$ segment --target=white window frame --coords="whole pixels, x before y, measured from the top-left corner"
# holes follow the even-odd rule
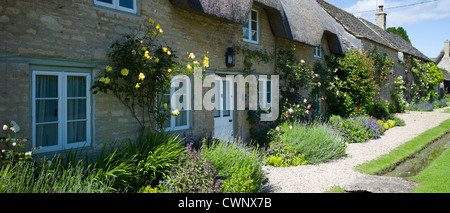
[[[133,2],[133,9],[127,8],[128,7],[123,7],[119,5],[119,0],[112,0],[112,4],[106,3],[98,0],[94,0],[94,4],[100,6],[109,8],[122,11],[131,13],[136,14],[137,12],[137,0],[132,0]]]
[[[243,38],[243,41],[246,42],[254,44],[258,44],[259,42],[259,11],[256,9],[252,9],[249,15],[248,20],[248,38],[250,39]],[[256,41],[251,39],[252,20],[251,18],[252,12],[256,12]]]
[[[176,126],[176,118],[175,116],[171,116],[170,119],[170,126],[163,129],[166,131],[172,131],[185,130],[190,128],[190,110],[186,109],[187,114],[186,116],[187,122],[186,120],[186,125],[180,126]],[[191,105],[191,83],[189,78],[188,77],[183,79],[187,80],[183,86],[187,87],[187,92],[186,96],[188,97],[186,101],[187,101],[187,103],[188,109]],[[175,87],[171,87],[170,90],[169,100],[175,92]],[[168,104],[168,107],[171,111],[176,109],[171,109],[171,104]],[[163,95],[167,95],[167,92],[166,94]]]
[[[322,56],[321,44],[318,44],[320,45],[314,47],[314,57],[319,58],[323,57]]]
[[[264,103],[268,105],[261,106],[261,109],[266,108],[267,106],[271,109],[272,109],[272,105],[273,101],[272,99],[273,89],[270,78],[266,78],[268,79],[259,79],[258,81],[262,82],[262,91],[265,91],[265,95],[262,96],[263,100],[263,104]],[[271,99],[270,103],[268,102],[267,97],[267,92],[269,92],[267,86],[270,85],[270,95]],[[259,102],[259,97],[262,95],[258,87],[258,104]]]
[[[49,75],[58,77],[58,122],[58,144],[53,146],[42,147],[33,151],[33,152],[38,153],[42,153],[56,151],[61,151],[65,149],[78,148],[92,145],[91,144],[92,139],[91,134],[91,98],[90,93],[91,75],[87,73],[65,72],[61,71],[33,71],[32,74],[32,144],[33,148],[36,148],[36,79],[36,75]],[[86,103],[87,107],[86,112],[86,141],[81,142],[77,142],[69,144],[67,142],[67,128],[68,124],[67,113],[67,76],[86,76]]]

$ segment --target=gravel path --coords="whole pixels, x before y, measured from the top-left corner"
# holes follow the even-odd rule
[[[279,167],[267,166],[263,167],[268,181],[265,187],[268,192],[281,193],[322,193],[334,186],[340,186],[345,189],[361,182],[361,180],[372,180],[374,176],[363,174],[352,170],[355,166],[388,153],[392,150],[429,129],[439,125],[442,122],[450,118],[450,113],[440,113],[444,109],[440,109],[433,112],[423,112],[411,111],[395,115],[405,120],[406,125],[402,127],[395,127],[385,132],[381,138],[362,143],[357,143],[349,144],[347,148],[347,156],[324,163],[280,168]],[[398,181],[405,181],[406,185],[411,185],[410,181],[399,178],[395,178],[381,177],[387,179]],[[377,190],[380,192],[391,192],[389,191]]]

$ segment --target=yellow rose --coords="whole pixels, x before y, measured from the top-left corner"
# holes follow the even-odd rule
[[[162,34],[163,34],[163,30],[161,29],[159,29],[159,33]]]
[[[149,18],[148,22],[152,24],[154,24],[154,21],[153,20]]]
[[[164,47],[161,49],[165,52],[168,50],[166,49],[168,48]]]
[[[105,80],[104,76],[103,78],[102,76],[99,80],[100,82],[104,82]]]
[[[190,59],[195,59],[195,55],[192,53],[190,53],[188,57],[192,58]]]
[[[171,51],[168,51],[167,54],[170,55],[171,55]]]
[[[190,64],[189,64],[186,66],[188,70],[191,70],[192,68]]]
[[[164,103],[163,106],[166,110],[168,107],[167,103]]]
[[[140,83],[137,83],[135,86],[136,89],[140,87]]]
[[[152,30],[152,31],[149,32],[150,35],[156,35],[156,32]]]
[[[193,62],[194,66],[197,65],[199,65],[199,62],[197,61],[195,61]]]
[[[172,73],[172,69],[168,69],[169,74],[171,71]]]
[[[158,30],[160,29],[160,25],[158,23],[155,28]]]
[[[140,73],[139,76],[139,80],[144,80],[145,76],[143,73]]]
[[[107,76],[104,80],[105,85],[106,84],[109,84],[110,80]]]
[[[205,67],[209,67],[209,58],[205,56],[203,63],[204,68]]]
[[[112,67],[108,65],[109,66],[105,66],[107,67],[105,68],[107,72],[111,72],[112,71]]]
[[[172,110],[172,115],[175,116],[179,115],[180,112],[178,110],[174,110],[173,112]]]
[[[121,74],[124,76],[127,76],[129,72],[129,70],[125,68],[121,70]]]
[[[145,57],[148,59],[152,58],[148,55],[149,53],[149,51],[145,51],[144,56]]]

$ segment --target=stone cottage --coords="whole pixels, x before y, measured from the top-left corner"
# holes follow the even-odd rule
[[[450,90],[450,72],[449,74],[450,68],[450,40],[449,42],[448,40],[444,42],[444,47],[443,49],[438,56],[434,61],[434,62],[441,70],[445,76],[445,79],[443,83],[444,84],[439,87],[444,91],[442,92],[448,93]]]
[[[343,53],[339,35],[352,39],[351,33],[345,32],[341,26],[313,0],[70,0],[29,1],[25,0],[7,1],[1,0],[0,11],[0,92],[2,99],[0,106],[0,122],[5,123],[14,120],[22,127],[17,136],[28,139],[27,149],[41,147],[36,153],[47,153],[56,152],[66,149],[83,147],[87,150],[97,150],[107,144],[136,136],[139,130],[139,126],[126,107],[111,94],[92,94],[90,88],[99,71],[109,64],[107,55],[113,42],[123,40],[125,35],[136,35],[146,31],[145,24],[150,17],[164,29],[164,34],[159,41],[181,54],[188,52],[198,54],[209,53],[210,66],[206,73],[219,75],[232,74],[241,74],[244,67],[242,55],[236,54],[234,66],[226,66],[225,54],[228,49],[237,45],[245,45],[254,50],[263,50],[273,53],[283,45],[297,45],[296,54],[301,57],[310,64],[323,61],[325,56]],[[226,131],[228,135],[246,140],[249,136],[249,126],[246,111],[192,111],[184,111],[177,117],[170,120],[167,129],[189,139],[216,136],[218,132]],[[275,62],[262,65],[254,65],[255,75],[263,74],[268,75],[274,74]],[[234,93],[220,94],[233,97]]]
[[[350,13],[324,0],[317,0],[321,7],[337,21],[351,36],[347,34],[339,35],[341,41],[345,51],[357,49],[361,51],[370,50],[373,46],[378,51],[386,54],[395,64],[393,68],[395,71],[396,75],[406,76],[405,69],[405,58],[408,56],[414,57],[424,62],[431,62],[429,58],[419,51],[409,43],[399,36],[393,33],[386,31],[387,14],[383,10],[383,6],[379,5],[379,11],[375,14],[376,20],[376,25],[360,17],[356,17]],[[382,90],[381,96],[380,98],[391,101],[391,96],[392,86],[390,86]],[[393,78],[388,82],[392,85]]]

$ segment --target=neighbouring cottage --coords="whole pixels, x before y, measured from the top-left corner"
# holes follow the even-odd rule
[[[400,75],[406,78],[405,67],[405,60],[407,56],[410,56],[418,59],[424,62],[431,62],[429,58],[419,51],[409,43],[399,36],[393,33],[386,31],[386,25],[387,15],[383,10],[383,6],[379,5],[379,11],[375,14],[376,18],[376,25],[360,17],[356,17],[350,13],[324,0],[316,0],[322,8],[336,20],[351,36],[347,34],[339,35],[343,45],[347,51],[357,49],[361,51],[369,50],[374,47],[378,51],[384,53],[395,63],[393,68],[395,71],[396,75]],[[380,98],[391,101],[391,96],[393,81],[392,77],[389,81],[390,86],[382,90]]]
[[[201,55],[207,52],[210,58],[210,66],[205,74],[243,74],[243,54],[236,54],[234,67],[225,64],[225,52],[231,47],[244,45],[253,50],[264,50],[271,53],[284,46],[295,45],[297,49],[295,53],[309,64],[322,63],[326,55],[341,54],[346,50],[341,44],[341,37],[353,42],[357,40],[340,25],[313,0],[73,0],[31,1],[19,0],[14,1],[2,1],[0,8],[0,94],[2,98],[0,105],[0,122],[4,123],[14,119],[21,127],[20,137],[29,139],[26,149],[41,147],[36,153],[52,153],[66,149],[83,147],[87,150],[96,151],[108,144],[136,136],[140,128],[126,107],[111,94],[92,94],[90,88],[99,71],[106,68],[111,44],[127,35],[138,35],[146,31],[145,24],[150,17],[162,26],[164,33],[159,42],[172,48],[180,56],[190,52]],[[192,111],[182,111],[168,122],[167,129],[191,140],[214,136],[225,131],[231,136],[247,140],[249,136],[249,126],[246,111],[231,110],[213,111]],[[275,62],[254,65],[255,75],[265,74],[270,75],[275,73]],[[234,93],[227,93],[222,90],[221,95],[233,97]]]
[[[444,43],[444,47],[443,49],[438,56],[434,61],[434,62],[441,70],[445,76],[445,79],[443,83],[439,86],[442,91],[443,89],[443,92],[448,93],[450,90],[450,72],[449,74],[450,68],[450,41],[445,41]]]

